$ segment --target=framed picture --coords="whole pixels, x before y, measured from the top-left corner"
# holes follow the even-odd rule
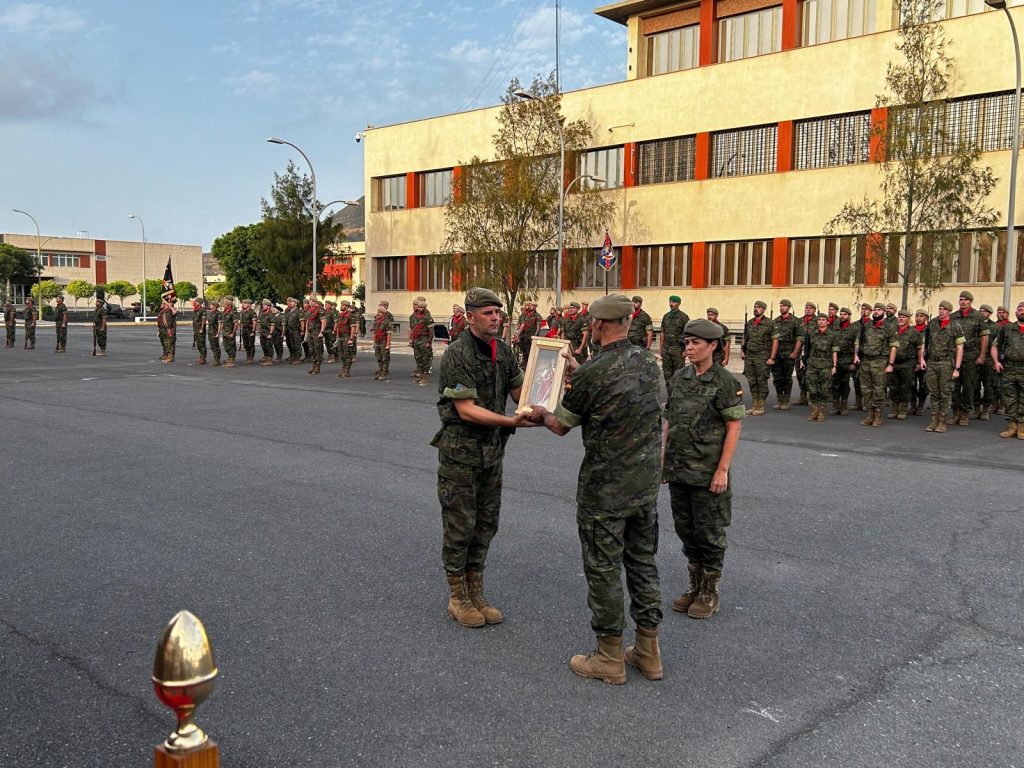
[[[552,412],[559,403],[564,390],[567,360],[561,356],[561,352],[570,348],[570,342],[564,339],[544,338],[534,337],[526,367],[522,391],[521,402],[515,413],[530,411],[532,405],[542,406]]]

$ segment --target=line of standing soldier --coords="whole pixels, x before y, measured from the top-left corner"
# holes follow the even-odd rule
[[[54,310],[54,321],[56,341],[55,353],[66,353],[69,315],[63,296],[58,296]],[[107,327],[105,302],[97,298],[91,323],[94,334],[94,340],[99,350],[99,356],[106,356]],[[24,350],[35,350],[38,315],[33,299],[27,299],[23,312],[24,334]],[[4,304],[3,311],[5,330],[5,348],[14,348],[16,343],[17,313],[11,299],[7,298]]]

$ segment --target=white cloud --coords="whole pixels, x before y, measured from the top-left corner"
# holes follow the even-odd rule
[[[0,12],[0,26],[18,34],[29,34],[41,36],[74,32],[85,27],[86,21],[76,12],[70,8],[22,3],[13,5]]]
[[[266,95],[274,92],[280,80],[276,74],[258,69],[254,69],[242,75],[235,75],[224,78],[224,82],[232,88],[235,95]]]
[[[83,117],[97,96],[94,86],[78,77],[67,63],[43,57],[37,53],[25,50],[10,50],[0,55],[0,70],[5,74],[0,80],[0,121],[12,121],[63,118],[77,119]]]

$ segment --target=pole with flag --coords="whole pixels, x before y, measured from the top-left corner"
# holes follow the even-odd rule
[[[176,299],[176,293],[173,279],[171,257],[169,256],[163,277],[161,295],[161,299],[169,301],[172,305]]]
[[[607,230],[605,232],[603,245],[598,258],[598,264],[604,271],[604,281],[605,295],[608,295],[608,274],[616,265],[617,259],[610,236]]]

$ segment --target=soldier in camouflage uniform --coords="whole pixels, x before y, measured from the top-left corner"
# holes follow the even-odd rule
[[[803,355],[801,366],[804,370],[804,383],[811,412],[806,420],[822,422],[825,420],[826,405],[832,391],[832,377],[837,373],[840,345],[837,333],[828,327],[828,315],[819,312],[816,319],[816,329],[805,334],[802,347]]]
[[[953,307],[949,301],[944,300],[939,303],[938,316],[929,322],[926,334],[925,360],[926,380],[929,392],[932,420],[925,430],[931,432],[942,433],[946,432],[946,417],[950,407],[953,384],[960,374],[963,357],[964,336],[960,325],[951,315]]]
[[[860,377],[860,367],[855,365],[854,373],[852,377],[853,381],[855,397],[855,410],[864,411],[863,394]],[[860,304],[860,319],[851,324],[855,327],[857,337],[859,338],[861,327],[871,323],[872,305],[867,303]]]
[[[355,358],[358,330],[358,321],[347,300],[342,300],[341,305],[341,310],[337,313],[337,317],[333,331],[333,336],[336,340],[337,350],[337,356],[342,365],[341,370],[336,377],[347,378],[351,376],[351,368]]]
[[[377,312],[373,319],[372,333],[374,353],[377,364],[377,371],[374,377],[376,381],[388,381],[391,350],[391,343],[393,324],[390,313],[387,308],[387,302],[380,302]]]
[[[832,326],[839,347],[836,366],[836,372],[832,379],[833,415],[848,415],[849,399],[851,388],[851,379],[857,369],[854,361],[860,326],[852,322],[850,309],[842,306],[839,310],[837,322]]]
[[[886,375],[892,372],[892,363],[898,343],[895,339],[895,329],[886,321],[885,305],[879,302],[874,305],[874,309],[869,322],[860,325],[855,363],[859,365],[864,406],[868,415],[859,423],[863,426],[882,427],[881,417],[885,404],[887,389]]]
[[[288,362],[293,365],[301,364],[303,336],[302,331],[302,320],[298,300],[288,296],[284,313],[285,334],[289,352]]]
[[[306,343],[310,353],[311,367],[307,373],[311,375],[320,374],[323,357],[327,322],[322,305],[317,301],[311,298],[308,308],[306,320]]]
[[[714,361],[724,367],[728,367],[731,350],[731,340],[729,330],[727,326],[718,321],[719,311],[713,307],[709,307],[706,312],[706,318],[720,327],[723,333],[721,339],[719,340],[720,346],[716,347],[713,355]]]
[[[513,345],[518,343],[521,354],[521,359],[524,366],[528,363],[532,342],[532,338],[540,332],[541,319],[537,311],[535,302],[528,301],[524,303],[519,325],[512,338]]]
[[[225,297],[222,301],[221,321],[220,325],[223,348],[227,360],[224,367],[232,369],[235,365],[235,360],[237,349],[236,337],[239,330],[239,319],[231,297]]]
[[[66,351],[67,335],[68,313],[63,296],[59,296],[55,299],[57,303],[54,312],[54,319],[56,334],[56,345],[55,352],[61,353]]]
[[[662,316],[659,346],[659,350],[662,361],[662,370],[666,382],[671,379],[675,372],[683,367],[685,359],[685,355],[683,347],[683,329],[690,319],[688,315],[680,309],[681,299],[678,295],[672,295],[668,298],[670,310]]]
[[[275,305],[273,309],[274,321],[272,336],[272,345],[276,354],[276,362],[280,363],[283,361],[284,343],[284,322],[285,318],[283,308],[279,305]]]
[[[1024,301],[1020,301],[1016,308],[1016,322],[1000,326],[990,354],[996,372],[1001,373],[1001,393],[1007,421],[1007,429],[999,435],[1003,438],[1015,437],[1024,440]]]
[[[801,320],[801,328],[799,332],[799,339],[804,340],[816,327],[817,305],[812,302],[805,303],[805,313]],[[805,368],[798,364],[796,367],[796,373],[799,395],[798,405],[808,405],[808,394],[805,385]],[[798,361],[802,358],[798,355]]]
[[[653,341],[653,321],[649,314],[642,308],[643,298],[635,294],[632,298],[633,311],[631,315],[632,319],[628,334],[628,340],[635,345],[650,349]]]
[[[448,328],[449,334],[449,344],[457,340],[465,330],[467,326],[465,311],[462,306],[455,304],[453,307],[453,313],[449,322]]]
[[[713,348],[721,337],[721,328],[707,320],[699,319],[686,324],[685,337],[690,364],[669,381],[669,395],[664,426],[664,457],[663,480],[668,483],[675,529],[682,543],[690,578],[690,589],[672,602],[673,609],[695,619],[708,619],[720,608],[719,586],[727,543],[726,528],[731,524],[731,491],[730,468],[739,440],[744,411],[742,389],[730,373],[713,361]]]
[[[157,318],[158,331],[164,351],[164,355],[161,359],[163,363],[173,363],[175,358],[176,338],[176,311],[171,301],[167,298],[163,298]]]
[[[218,303],[211,299],[207,303],[205,322],[206,332],[206,338],[209,350],[212,352],[214,367],[220,366],[221,362],[220,329],[221,316]]]
[[[334,363],[338,361],[335,329],[338,321],[338,312],[336,303],[330,300],[325,302],[325,307],[324,316],[326,320],[326,328],[324,338],[325,349],[327,356],[326,364]]]
[[[15,347],[16,331],[16,314],[11,298],[6,298],[4,306],[4,320],[6,335],[6,340],[5,347],[10,348]]]
[[[914,382],[911,394],[910,406],[908,414],[913,415],[923,414],[925,403],[928,397],[925,368],[921,366],[915,371]],[[927,349],[927,332],[929,317],[924,309],[918,309],[915,313],[913,326],[921,338],[923,346]]]
[[[589,334],[588,321],[579,314],[581,308],[579,303],[574,301],[570,303],[560,325],[559,332],[560,337],[569,341],[572,353],[577,363],[583,363],[587,357],[587,342]]]
[[[780,314],[772,322],[772,344],[767,363],[772,370],[777,402],[773,409],[778,410],[789,410],[793,380],[793,371],[800,352],[802,322],[792,314],[792,303],[786,298],[780,301]]]
[[[954,318],[960,326],[965,340],[961,373],[953,387],[951,406],[954,412],[947,420],[947,424],[955,424],[966,427],[974,407],[974,394],[978,383],[979,369],[984,363],[984,358],[988,354],[989,330],[980,312],[972,308],[973,296],[969,291],[963,290],[959,296],[959,311],[954,313]]]
[[[511,417],[505,414],[507,399],[519,400],[524,377],[511,347],[498,338],[501,302],[492,291],[471,287],[465,297],[469,329],[449,347],[441,362],[438,388],[440,397],[437,406],[442,427],[430,443],[438,449],[438,491],[443,527],[442,561],[450,591],[447,614],[465,627],[478,627],[503,621],[502,612],[488,603],[483,590],[483,577],[489,546],[498,529],[501,499],[504,449],[509,435],[517,426],[529,426],[528,413]]]
[[[413,313],[409,318],[409,329],[408,333],[409,345],[413,348],[415,363],[415,370],[413,377],[417,384],[425,386],[428,382],[432,362],[433,318],[427,310],[426,298],[418,297],[413,302]]]
[[[192,320],[194,344],[198,354],[198,359],[192,364],[197,365],[206,365],[207,360],[206,333],[207,313],[200,299],[196,298],[192,300],[192,307],[193,311]]]
[[[255,364],[255,348],[258,320],[256,311],[252,308],[252,299],[243,299],[241,309],[238,314],[240,337],[241,344],[246,356],[246,365]]]
[[[35,348],[35,339],[36,327],[38,316],[32,299],[26,297],[24,313],[24,327],[25,335],[24,350],[32,350]]]
[[[272,303],[269,299],[264,298],[261,302],[261,309],[258,318],[259,336],[261,348],[263,356],[260,362],[260,366],[272,366],[274,357],[273,340],[273,335],[275,328],[275,316]]]
[[[979,373],[978,384],[975,390],[976,418],[983,421],[988,421],[990,413],[994,412],[998,399],[997,384],[997,375],[994,368],[994,360],[986,349],[983,362],[979,367]],[[993,342],[999,327],[993,317],[994,311],[990,305],[982,304],[979,309],[984,319],[984,325],[988,332],[989,346]]]
[[[300,331],[302,340],[301,344],[303,351],[303,356],[300,362],[304,363],[310,361],[310,349],[307,340],[307,321],[310,310],[311,301],[307,298],[303,298],[299,314],[300,322]]]
[[[752,399],[752,407],[745,412],[754,416],[764,415],[765,402],[769,391],[768,381],[770,366],[766,363],[771,351],[772,323],[764,316],[768,305],[763,301],[757,300],[754,304],[753,312],[754,316],[746,322],[741,348],[741,358],[744,362],[743,375],[747,380]]]
[[[103,300],[97,298],[92,322],[95,342],[98,349],[97,356],[106,356],[107,334],[107,323],[105,307]]]
[[[614,684],[626,682],[625,662],[635,666],[647,679],[658,680],[663,675],[657,632],[662,619],[660,583],[656,561],[658,534],[657,502],[661,471],[661,408],[659,399],[662,377],[653,354],[628,340],[633,305],[625,295],[615,294],[596,300],[590,308],[591,333],[602,352],[581,366],[569,359],[573,385],[553,413],[534,405],[534,413],[555,434],[563,435],[581,425],[585,452],[577,485],[577,521],[597,649],[589,655],[573,655],[569,665],[576,674]],[[621,580],[624,565],[631,613],[637,629],[637,644],[622,651],[622,636],[625,627],[624,604]]]
[[[989,337],[994,341],[996,336],[1001,332],[1003,328],[1010,324],[1010,314],[1008,309],[1001,305],[997,307],[996,314],[997,318],[995,327]],[[1005,410],[1002,395],[1002,374],[997,370],[994,375],[995,381],[994,385],[995,393],[997,399],[992,413],[999,415],[1005,415]]]
[[[897,324],[895,338],[898,345],[893,358],[893,372],[890,378],[890,393],[892,401],[892,413],[888,414],[890,419],[905,420],[908,415],[909,406],[914,394],[915,376],[916,371],[921,369],[924,363],[923,350],[923,340],[917,331],[910,323],[911,315],[909,311],[900,309],[897,314]]]

